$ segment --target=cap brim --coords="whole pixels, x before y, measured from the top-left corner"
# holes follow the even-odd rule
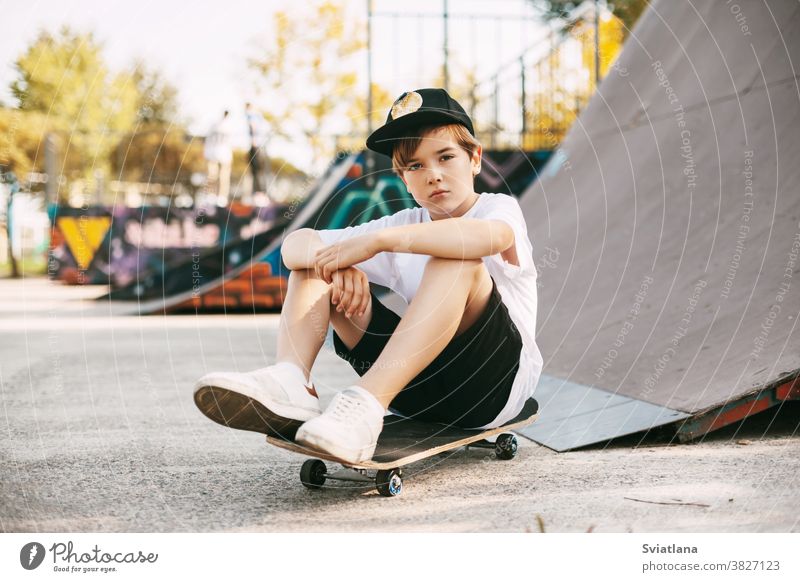
[[[391,157],[394,146],[401,140],[408,136],[409,130],[426,125],[440,123],[456,123],[467,126],[472,133],[472,128],[465,125],[464,120],[445,111],[431,110],[420,110],[415,112],[407,114],[392,121],[374,131],[366,140],[366,145],[368,149],[382,154]]]

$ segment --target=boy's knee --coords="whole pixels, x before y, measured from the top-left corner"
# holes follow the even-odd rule
[[[483,259],[452,259],[437,257],[431,257],[425,268],[425,273],[428,276],[443,277],[449,279],[453,279],[457,278],[466,284],[473,287],[478,287],[484,285],[484,281],[489,278],[489,274],[482,260]]]

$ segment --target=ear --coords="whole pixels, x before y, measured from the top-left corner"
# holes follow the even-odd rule
[[[482,148],[483,147],[479,145],[473,153],[471,160],[472,173],[475,177],[481,170]]]

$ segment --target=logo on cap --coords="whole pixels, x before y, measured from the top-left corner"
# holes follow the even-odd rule
[[[423,105],[423,100],[420,94],[413,91],[406,93],[394,103],[391,112],[391,116],[393,120],[418,110]]]

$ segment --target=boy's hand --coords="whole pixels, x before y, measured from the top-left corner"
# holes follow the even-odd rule
[[[368,279],[365,273],[355,267],[349,267],[334,272],[332,278],[332,285],[331,302],[336,305],[339,312],[345,312],[345,316],[349,318],[354,314],[363,315],[371,302],[371,293]]]
[[[316,251],[314,262],[314,268],[317,275],[328,283],[332,282],[333,273],[355,265],[371,258],[379,252],[377,237],[370,234],[366,234],[325,246]]]

